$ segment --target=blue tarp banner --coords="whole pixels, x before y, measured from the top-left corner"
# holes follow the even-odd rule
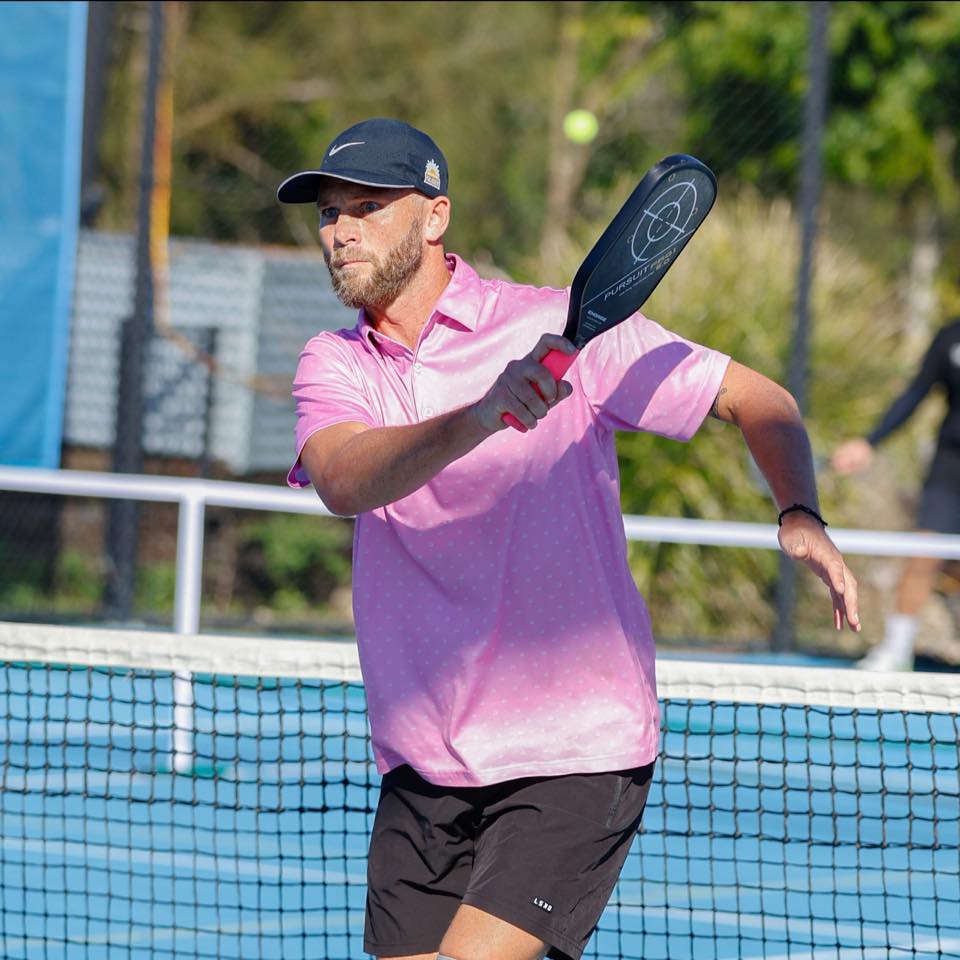
[[[78,227],[87,3],[83,2],[0,2],[0,464],[55,467],[59,465]]]

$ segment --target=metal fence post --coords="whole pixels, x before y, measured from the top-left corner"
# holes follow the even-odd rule
[[[163,2],[152,0],[150,5],[149,62],[145,96],[137,223],[136,281],[132,316],[123,322],[114,432],[113,470],[118,473],[139,474],[143,467],[143,386],[148,347],[153,329],[153,271],[150,252],[151,208],[154,174],[154,144],[157,94],[162,66],[164,19]],[[108,517],[107,548],[109,559],[109,576],[104,603],[113,617],[128,620],[132,614],[139,538],[139,504],[134,501],[121,500],[111,504]]]
[[[808,384],[810,319],[810,298],[813,275],[813,264],[822,179],[822,138],[826,107],[828,67],[827,35],[829,4],[826,0],[817,0],[809,4],[810,20],[809,49],[809,82],[805,106],[799,207],[801,218],[801,247],[798,271],[794,334],[787,364],[787,386],[795,398],[802,414],[806,414],[808,403]],[[773,650],[784,651],[794,647],[794,618],[796,583],[796,565],[782,553],[779,559],[779,575],[776,592],[777,619],[772,640]]]

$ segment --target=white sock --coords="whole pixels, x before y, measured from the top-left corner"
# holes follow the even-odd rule
[[[891,614],[886,619],[884,637],[879,647],[891,653],[898,659],[907,659],[913,656],[913,646],[918,626],[918,619],[914,616],[903,614]]]

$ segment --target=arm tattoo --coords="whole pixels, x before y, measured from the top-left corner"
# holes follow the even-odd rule
[[[721,387],[715,399],[710,411],[710,415],[719,420],[723,419],[720,414],[719,410],[720,400],[723,395],[727,392],[727,388]]]

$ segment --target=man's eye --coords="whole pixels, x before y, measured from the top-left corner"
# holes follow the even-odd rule
[[[366,201],[360,205],[362,213],[366,214],[375,212],[380,209],[380,204],[374,201]]]
[[[320,209],[319,213],[321,219],[325,220],[336,219],[339,210],[335,207],[329,206]]]

